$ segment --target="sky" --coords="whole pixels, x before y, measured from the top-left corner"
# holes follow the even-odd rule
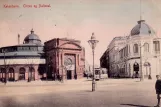
[[[29,34],[32,28],[34,29],[35,33],[39,36],[43,43],[48,40],[55,38],[63,38],[65,37],[73,39],[80,40],[81,42],[81,46],[85,47],[85,52],[86,50],[85,57],[89,64],[92,64],[92,51],[87,41],[89,40],[92,35],[93,31],[96,37],[99,42],[96,47],[95,52],[95,64],[99,65],[100,63],[99,59],[102,55],[113,38],[117,36],[125,36],[129,35],[132,28],[136,25],[138,20],[140,20],[140,0],[0,0],[0,47],[7,46],[16,45],[18,44],[17,35],[20,34],[20,42],[23,43],[24,38]],[[161,0],[142,0],[141,4],[141,13],[142,17],[146,22],[149,25],[153,28],[159,37],[161,34]],[[50,7],[38,8],[26,8],[22,6],[27,5],[38,5],[43,4],[47,5],[50,4]],[[19,8],[4,8],[4,5],[19,5]]]

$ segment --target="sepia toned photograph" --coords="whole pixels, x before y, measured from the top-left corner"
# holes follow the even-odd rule
[[[0,0],[0,107],[161,107],[160,101],[161,97],[161,42],[161,0]]]

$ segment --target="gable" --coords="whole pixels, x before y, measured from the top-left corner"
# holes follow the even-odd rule
[[[82,49],[81,46],[75,43],[71,42],[68,42],[63,44],[59,47],[61,48],[74,49]]]

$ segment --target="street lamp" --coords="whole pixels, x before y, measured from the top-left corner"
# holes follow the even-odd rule
[[[93,73],[92,86],[92,91],[95,91],[95,86],[96,82],[95,84],[95,78],[94,65],[94,50],[96,46],[96,44],[100,41],[96,40],[96,39],[94,35],[94,34],[93,32],[90,40],[88,40],[88,42],[92,49],[93,57]]]

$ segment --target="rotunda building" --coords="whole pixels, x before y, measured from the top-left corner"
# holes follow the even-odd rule
[[[42,43],[41,45],[41,41],[38,35],[35,34],[33,29],[32,29],[30,34],[26,36],[23,42],[23,44],[14,45],[14,46],[1,47],[0,50],[0,80],[3,81],[18,81],[22,80],[29,81],[38,80],[44,77],[45,75],[45,62],[44,51],[44,47]]]

